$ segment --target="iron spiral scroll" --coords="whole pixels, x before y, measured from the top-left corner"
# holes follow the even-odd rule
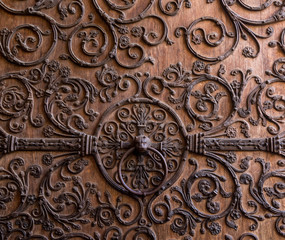
[[[161,239],[159,231],[170,233],[171,238],[187,240],[199,239],[205,236],[215,239],[263,239],[259,231],[269,224],[275,237],[285,238],[284,182],[285,174],[285,140],[284,126],[285,110],[284,83],[285,79],[284,30],[276,35],[274,27],[282,24],[285,17],[285,3],[280,0],[266,0],[263,4],[251,6],[246,0],[205,0],[198,4],[219,7],[227,21],[211,16],[192,17],[174,26],[170,22],[197,8],[197,2],[186,0],[152,0],[148,1],[128,0],[121,1],[111,0],[50,0],[20,1],[17,5],[10,1],[0,0],[0,20],[5,17],[4,26],[0,31],[0,60],[4,67],[0,69],[0,187],[0,239],[111,239]],[[265,45],[278,52],[270,70],[262,72],[238,66],[227,66],[229,59],[237,55],[245,61],[257,61],[264,52]],[[177,43],[185,50],[180,62],[164,66],[155,55],[164,46],[166,57]],[[267,12],[264,19],[250,19],[239,14],[238,7],[253,14]],[[205,53],[203,46],[215,50]],[[251,137],[260,130],[263,136]],[[10,22],[9,17],[15,18],[15,23]],[[266,58],[263,64],[271,64]],[[245,228],[243,221],[249,223]]]

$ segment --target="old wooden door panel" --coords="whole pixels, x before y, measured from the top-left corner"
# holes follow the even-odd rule
[[[172,0],[137,1],[133,0],[32,0],[16,1],[0,0],[0,150],[1,154],[0,177],[0,239],[194,239],[235,239],[274,240],[285,238],[284,191],[285,152],[284,133],[285,100],[284,93],[285,70],[283,21],[285,17],[285,3],[280,0]]]

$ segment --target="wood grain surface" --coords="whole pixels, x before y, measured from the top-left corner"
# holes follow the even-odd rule
[[[98,239],[119,240],[123,239],[194,240],[206,239],[217,240],[275,240],[285,238],[285,146],[284,129],[285,107],[285,42],[284,36],[285,2],[280,0],[85,0],[0,0],[0,239]]]

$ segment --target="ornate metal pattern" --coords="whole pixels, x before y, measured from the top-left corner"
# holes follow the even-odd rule
[[[177,15],[182,9],[191,11],[192,3],[187,0],[168,1],[165,5],[162,0],[139,3],[133,1],[80,1],[43,0],[17,5],[0,0],[1,11],[16,16],[41,18],[46,28],[34,24],[24,23],[15,27],[4,27],[0,33],[0,50],[3,60],[22,67],[21,71],[10,71],[0,75],[0,150],[2,158],[10,159],[9,165],[0,167],[0,234],[2,239],[160,239],[155,226],[166,226],[179,239],[200,239],[199,235],[209,233],[213,236],[228,239],[259,239],[255,233],[261,221],[271,219],[275,222],[275,229],[280,237],[285,237],[285,220],[282,202],[284,198],[285,161],[278,159],[275,163],[274,157],[285,158],[285,135],[282,131],[285,107],[282,87],[285,81],[285,58],[281,57],[275,60],[271,70],[266,71],[267,77],[263,79],[251,70],[232,69],[229,75],[222,62],[238,48],[240,38],[255,44],[256,50],[250,44],[240,51],[244,58],[257,58],[261,50],[260,39],[272,37],[274,32],[272,25],[285,19],[285,7],[283,1],[269,0],[259,6],[249,6],[244,0],[219,0],[220,5],[232,23],[234,32],[230,32],[222,21],[213,17],[202,17],[191,21],[188,27],[177,26],[175,33],[170,33],[167,19]],[[181,37],[183,31],[187,48],[196,59],[190,68],[181,63],[174,63],[156,75],[129,71],[150,62],[155,65],[154,57],[147,54],[145,48],[154,49],[165,42],[172,45],[171,35]],[[273,7],[275,12],[263,20],[250,20],[239,15],[235,10],[235,5],[254,12],[261,12]],[[197,50],[199,46],[204,44],[217,49],[227,38],[232,39],[232,45],[223,53],[217,56],[204,55]],[[77,77],[66,64],[96,69],[95,80]],[[119,193],[117,198],[104,189],[100,182],[85,181],[87,170],[92,172]],[[247,219],[250,227],[236,237],[223,231],[221,222],[225,222],[226,228],[238,230],[240,219]],[[158,22],[162,27],[160,31],[150,31],[143,25],[144,21]],[[266,129],[268,136],[251,137],[251,128],[258,127]],[[280,35],[280,40],[270,40],[269,47],[280,46],[284,52],[284,29]],[[36,163],[18,156],[22,153],[37,152]],[[217,32],[208,33],[200,24],[207,22],[219,28]],[[41,136],[36,137],[25,135],[28,128],[40,129]],[[254,32],[253,26],[266,26],[265,36]],[[260,175],[252,175],[249,170],[252,164],[260,169]],[[59,49],[58,45],[63,46],[58,59],[48,59]],[[263,152],[271,156],[273,160],[261,156]],[[96,162],[96,168],[90,167],[90,160]],[[85,5],[94,7],[89,14]],[[128,12],[133,10],[136,15],[129,17]],[[124,69],[124,73],[119,73],[119,67]],[[159,14],[154,14],[154,9],[159,10]],[[94,231],[85,230],[85,225]],[[225,185],[230,181],[231,187]]]

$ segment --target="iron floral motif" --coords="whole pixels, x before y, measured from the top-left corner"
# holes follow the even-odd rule
[[[84,4],[81,0],[77,0],[66,3],[60,0],[41,0],[24,9],[18,9],[16,5],[0,2],[1,10],[16,15],[38,17],[47,23],[48,29],[31,24],[23,24],[11,29],[5,28],[0,31],[0,51],[3,57],[12,63],[24,66],[41,65],[26,72],[8,73],[0,77],[0,120],[8,124],[0,130],[0,148],[1,156],[19,151],[44,151],[37,165],[25,165],[24,158],[13,158],[6,168],[0,166],[0,209],[6,213],[0,216],[0,238],[51,239],[160,239],[152,228],[153,224],[168,224],[171,231],[184,239],[193,239],[198,225],[202,234],[208,231],[214,236],[222,234],[221,219],[231,228],[237,229],[239,219],[244,218],[251,222],[248,230],[255,231],[260,221],[270,218],[275,219],[275,228],[279,235],[284,237],[284,213],[280,202],[284,197],[284,160],[277,160],[277,171],[265,159],[251,157],[251,151],[261,151],[285,156],[284,133],[280,133],[284,117],[284,96],[278,93],[277,83],[284,84],[284,57],[274,61],[273,70],[265,72],[272,78],[264,81],[249,70],[245,72],[238,69],[231,71],[234,81],[225,78],[226,68],[222,64],[217,74],[211,74],[211,67],[204,62],[217,63],[228,57],[236,48],[240,39],[252,38],[257,45],[257,49],[247,45],[242,52],[244,57],[253,58],[258,55],[260,47],[258,39],[272,36],[274,28],[268,27],[263,37],[250,30],[250,25],[265,25],[284,20],[284,7],[280,1],[269,1],[257,7],[252,7],[240,0],[219,1],[234,24],[235,33],[229,32],[223,22],[212,17],[203,17],[192,22],[188,28],[178,28],[174,35],[179,36],[184,29],[188,49],[201,60],[194,62],[191,70],[184,69],[181,63],[171,65],[159,76],[137,73],[119,75],[116,70],[105,64],[113,59],[123,68],[136,68],[147,62],[155,62],[146,53],[142,43],[155,47],[165,41],[169,45],[173,44],[169,37],[167,22],[162,17],[149,13],[157,1],[149,1],[141,12],[129,19],[124,12],[135,8],[137,1],[122,1],[122,5],[110,1],[93,1],[93,5],[107,27],[99,25],[93,13],[89,14],[87,22],[83,21],[86,11]],[[95,75],[96,86],[87,80],[72,76],[71,70],[57,61],[47,59],[55,50],[59,40],[67,41],[68,52],[61,55],[61,59],[69,59],[80,66],[101,68]],[[102,194],[97,183],[85,182],[82,177],[89,165],[88,156],[93,156],[105,180],[122,194],[115,199],[107,190]],[[262,11],[273,4],[279,8],[269,19],[258,21],[251,21],[236,14],[230,6],[237,5],[252,11]],[[192,47],[192,43],[197,47],[205,43],[213,47],[219,47],[227,36],[234,39],[233,46],[225,53],[217,57],[202,56]],[[158,7],[164,15],[175,16],[182,7],[190,8],[192,4],[187,0],[162,2],[158,0]],[[51,123],[42,129],[44,138],[26,138],[18,136],[29,124],[40,129],[47,119]],[[260,125],[267,128],[272,137],[250,138],[250,126]],[[221,29],[221,37],[214,33],[209,34],[195,25],[205,21],[212,22]],[[193,170],[181,181],[177,180],[187,165],[186,157],[187,153],[203,155],[200,160],[190,157],[189,164]],[[142,24],[144,20],[152,20],[161,24],[162,32],[149,31]],[[252,164],[259,164],[262,170],[258,180],[247,172]],[[92,107],[95,101],[112,105],[103,113]],[[244,208],[242,187],[248,187],[251,200],[245,201],[251,211]],[[246,97],[243,92],[249,81],[255,81],[256,85]],[[115,104],[112,99],[124,90],[127,99]],[[44,112],[35,115],[34,105],[38,101],[44,105]],[[170,94],[166,103],[157,98],[164,90]],[[231,110],[225,114],[220,114],[226,101],[231,104]],[[254,233],[244,233],[238,239],[248,238],[259,239]],[[94,234],[84,232],[83,225],[91,225],[95,230]],[[95,135],[85,133],[90,126],[87,121],[94,123]],[[278,42],[270,42],[272,47],[278,44],[283,48],[284,30]],[[55,9],[60,21],[46,13],[48,9]],[[119,58],[119,52],[125,52],[131,61],[126,62]],[[229,191],[222,186],[228,180],[233,182],[233,188]],[[189,121],[180,119],[178,111],[186,111]],[[129,86],[134,83],[138,89],[132,95],[128,93]],[[35,191],[31,186],[30,181],[37,179],[40,183]],[[32,233],[38,225],[46,236]],[[240,159],[237,151],[248,151],[248,156]],[[127,194],[134,200],[127,204],[122,200]],[[114,17],[105,10],[105,6],[119,14]],[[17,209],[10,209],[8,205],[18,200]],[[219,202],[218,196],[230,203],[224,206]],[[202,160],[208,165],[205,169],[198,168]],[[265,215],[258,214],[259,207],[265,209]],[[225,176],[217,171],[220,166],[225,170]],[[241,98],[246,98],[246,105],[241,105]],[[256,118],[251,117],[254,110],[258,113]],[[139,39],[141,43],[132,42],[132,38]],[[229,235],[224,235],[227,240],[234,239]],[[274,183],[276,178],[283,180]],[[197,192],[192,191],[196,184]],[[37,55],[42,49],[43,55]],[[29,54],[30,60],[24,60]]]
[[[0,81],[0,112],[1,120],[8,122],[9,129],[15,133],[22,132],[25,128],[28,121],[35,127],[42,127],[45,122],[44,118],[41,113],[34,116],[34,106],[36,99],[44,99],[44,110],[49,120],[58,128],[68,133],[74,134],[78,134],[88,128],[88,124],[79,111],[83,110],[85,116],[87,116],[89,121],[94,122],[100,114],[90,106],[97,100],[103,102],[109,102],[117,95],[119,91],[125,91],[129,88],[131,80],[138,85],[138,94],[141,90],[139,74],[132,76],[125,74],[121,76],[112,68],[104,65],[101,71],[97,71],[96,78],[99,84],[102,88],[99,90],[92,84],[88,81],[83,79],[70,77],[70,69],[66,66],[61,66],[58,61],[51,61],[47,60],[41,67],[32,69],[28,72],[21,72],[2,75]],[[44,135],[47,137],[54,135],[54,130],[51,126],[44,129]]]
[[[168,36],[168,29],[167,22],[160,16],[149,13],[150,9],[154,7],[155,1],[150,1],[146,5],[144,9],[135,16],[128,19],[124,12],[135,8],[137,4],[135,0],[133,3],[116,4],[111,1],[107,0],[102,3],[95,0],[93,2],[96,12],[102,19],[107,26],[101,26],[96,22],[94,13],[89,13],[87,22],[83,22],[86,12],[84,2],[80,0],[72,1],[66,3],[60,0],[50,1],[42,0],[23,8],[1,1],[0,6],[2,10],[15,15],[39,17],[48,24],[48,30],[33,24],[23,24],[11,29],[7,26],[0,31],[0,52],[7,60],[13,63],[24,66],[31,66],[44,62],[56,48],[59,40],[66,41],[68,48],[68,53],[61,54],[61,59],[69,59],[81,66],[90,67],[97,67],[102,66],[113,58],[120,66],[127,68],[135,68],[140,66],[146,62],[154,63],[154,59],[146,54],[143,44],[135,43],[131,43],[131,37],[140,38],[142,42],[150,46],[156,46],[165,41],[170,45],[174,43]],[[151,19],[162,25],[162,32],[154,31],[148,31],[146,27],[137,24],[147,19]],[[174,11],[170,10],[173,3],[168,3],[165,9],[159,1],[161,12],[167,15],[176,15],[181,6],[182,2],[178,4]],[[113,11],[117,12],[120,16],[115,17],[109,14],[109,11],[103,10],[106,7]],[[120,57],[120,52],[126,53],[130,61],[128,63]],[[55,9],[54,14],[46,13],[47,9]],[[185,1],[186,7],[190,7],[189,2]],[[39,56],[39,51],[45,52]],[[28,55],[29,61],[25,60]]]
[[[138,195],[149,195],[161,190],[164,185],[170,186],[181,173],[182,162],[185,161],[184,156],[185,149],[183,149],[185,133],[181,122],[175,113],[161,103],[156,103],[146,99],[138,98],[132,100],[124,101],[111,108],[104,114],[103,119],[116,110],[116,116],[112,116],[110,120],[101,122],[100,127],[96,133],[97,137],[97,152],[96,157],[102,173],[111,181],[113,186],[124,192],[129,192]],[[119,124],[114,120],[119,119]],[[167,123],[164,122],[168,119]]]
[[[33,111],[34,111],[33,91],[35,87],[39,82],[38,75],[41,71],[39,69],[35,69],[31,71],[29,76],[25,78],[23,73],[13,74],[7,74],[1,77],[0,81],[1,89],[1,94],[0,98],[1,104],[0,109],[1,120],[9,122],[9,128],[12,132],[16,133],[21,132],[25,128],[26,124],[25,122],[29,121],[35,127],[42,127],[44,123],[44,117],[40,114],[34,115]],[[14,81],[14,85],[10,84]]]
[[[226,72],[224,64],[220,66],[217,76],[210,74],[211,69],[209,65],[207,66],[198,60],[193,63],[192,71],[187,71],[181,67],[181,62],[176,65],[172,65],[164,71],[163,77],[150,77],[145,80],[145,92],[148,97],[153,98],[165,91],[169,92],[168,101],[177,107],[178,110],[184,108],[192,122],[185,128],[190,132],[197,127],[197,122],[200,122],[199,128],[212,133],[227,127],[226,135],[230,137],[235,136],[237,133],[230,133],[230,126],[235,122],[240,122],[241,133],[248,138],[248,134],[249,124],[256,126],[261,123],[266,127],[268,123],[272,124],[266,128],[270,134],[277,135],[280,131],[280,125],[283,119],[284,106],[282,105],[283,99],[283,95],[274,95],[276,90],[274,86],[277,83],[284,84],[284,75],[283,68],[284,58],[280,58],[273,63],[273,71],[267,70],[266,74],[274,78],[264,81],[258,76],[252,74],[252,70],[248,69],[245,73],[238,69],[233,70],[229,73],[233,76],[240,77],[240,81],[236,79],[231,82],[223,77]],[[219,117],[220,102],[225,97],[232,105],[232,111],[227,113],[227,116]],[[241,106],[241,101],[243,91],[249,81],[254,81],[257,85],[250,93],[247,97],[247,101],[245,106]],[[204,83],[204,93],[199,90],[195,90],[195,86],[199,83]],[[254,109],[257,111],[257,120],[250,116]],[[236,113],[243,119],[232,120]],[[274,114],[270,115],[268,110],[274,110]],[[151,89],[147,88],[147,84],[151,85]],[[176,97],[178,91],[183,91]],[[220,92],[219,88],[226,89]],[[246,117],[249,121],[243,121]],[[195,108],[192,106],[195,101]],[[269,98],[266,100],[261,100],[264,98]],[[208,113],[208,109],[213,109]]]
[[[260,44],[258,39],[265,39],[271,37],[274,31],[272,26],[267,27],[264,35],[256,34],[251,28],[251,26],[264,26],[278,22],[283,21],[285,16],[284,7],[281,1],[267,1],[259,6],[251,6],[242,0],[221,0],[220,3],[223,9],[232,23],[235,31],[233,32],[228,31],[224,22],[216,18],[209,16],[204,16],[195,20],[187,27],[182,26],[176,29],[175,33],[176,37],[182,36],[182,31],[184,32],[186,43],[189,50],[198,58],[211,64],[214,64],[222,61],[232,54],[238,46],[240,39],[247,40],[251,38],[256,46],[256,50],[251,46],[246,46],[242,51],[242,55],[247,58],[256,58],[260,51]],[[254,12],[261,12],[272,6],[273,4],[279,8],[278,10],[274,12],[271,16],[265,19],[257,20],[252,20],[240,15],[233,6],[241,7],[243,9]],[[218,56],[206,56],[200,53],[199,52],[199,45],[205,44],[210,47],[216,48],[220,46],[224,43],[226,38],[233,38],[233,44],[222,54]],[[206,28],[200,26],[200,24],[206,22],[211,23],[219,29],[218,31],[207,33]],[[284,30],[281,34],[281,42],[275,41],[270,41],[269,46],[273,47],[278,44],[283,47]],[[208,3],[212,3],[214,1],[207,1]]]
[[[269,133],[276,136],[265,138],[250,138],[249,128],[256,123],[246,113],[254,106],[261,110],[259,117],[268,119],[272,123],[282,124],[267,113],[267,109],[273,109],[278,113],[285,110],[275,101],[284,99],[279,95],[274,95],[273,85],[284,81],[282,66],[285,60],[282,58],[275,61],[272,71],[266,73],[273,78],[263,81],[249,70],[244,73],[237,69],[231,72],[234,77],[241,75],[240,80],[229,81],[223,77],[227,69],[221,65],[217,75],[210,74],[211,69],[201,62],[194,63],[191,71],[184,69],[181,64],[172,65],[163,72],[162,77],[146,75],[142,84],[142,74],[119,76],[115,69],[105,66],[96,73],[97,88],[87,80],[71,77],[71,70],[55,61],[47,61],[42,67],[33,69],[27,73],[6,74],[3,79],[12,76],[16,82],[8,81],[13,85],[25,84],[30,90],[30,102],[36,96],[45,103],[45,111],[52,124],[43,129],[44,138],[35,139],[18,137],[1,130],[0,147],[2,155],[12,152],[41,150],[47,152],[42,155],[42,165],[50,169],[43,176],[41,167],[37,165],[30,165],[26,171],[16,172],[17,168],[25,166],[23,159],[12,159],[8,170],[1,168],[1,180],[14,179],[11,183],[4,183],[0,205],[3,210],[14,198],[16,192],[20,192],[23,199],[18,210],[0,219],[2,237],[16,233],[31,237],[34,224],[39,225],[48,233],[51,239],[59,238],[72,229],[80,231],[81,225],[90,224],[99,228],[108,227],[102,235],[94,234],[95,239],[110,236],[114,238],[137,236],[157,239],[156,233],[151,229],[151,224],[162,224],[170,222],[171,231],[189,239],[195,235],[195,230],[199,223],[201,233],[207,231],[216,236],[223,230],[219,220],[224,219],[227,226],[234,229],[238,228],[236,221],[242,218],[248,218],[252,223],[248,229],[252,231],[258,228],[258,223],[266,218],[276,218],[276,230],[283,237],[283,213],[279,200],[283,199],[282,191],[284,187],[282,182],[276,182],[272,188],[266,182],[271,178],[284,178],[284,160],[277,161],[279,169],[270,171],[270,164],[263,159],[250,156],[240,159],[236,151],[263,151],[284,156],[284,134],[273,130],[272,126],[267,128]],[[129,98],[109,107],[100,117],[94,136],[84,133],[84,122],[70,121],[54,116],[59,111],[52,111],[55,106],[61,108],[60,116],[76,116],[76,120],[83,118],[75,113],[77,108],[85,110],[88,103],[96,99],[107,105],[118,91],[127,91],[129,79],[137,85],[137,91]],[[135,213],[133,206],[122,202],[121,196],[114,201],[108,192],[104,193],[104,200],[96,184],[87,182],[85,186],[80,176],[89,164],[85,157],[90,155],[94,157],[102,174],[112,187],[133,198],[140,210]],[[186,161],[185,153],[199,154],[205,157],[208,168],[200,170],[199,163],[204,160],[190,158],[189,163],[194,169],[187,178],[177,184],[177,179],[183,172]],[[25,189],[29,188],[29,184],[20,179],[23,174],[27,177],[30,175],[41,179],[37,194],[28,194]],[[198,124],[186,127],[179,117],[179,111],[184,109],[188,114],[190,120],[200,122],[201,133],[191,134]],[[262,172],[255,187],[253,178],[247,171],[253,162],[262,165]],[[251,80],[255,80],[256,86],[249,94],[246,107],[240,106],[244,87]],[[220,117],[218,113],[223,103],[222,98],[229,98],[234,106],[228,116]],[[247,211],[243,205],[242,185],[248,185],[252,199],[246,202],[253,211]],[[160,102],[155,96],[165,90],[170,92],[169,103]],[[94,239],[88,234],[77,232],[65,235],[66,239],[77,237],[84,239]],[[235,184],[231,191],[227,191],[221,184],[229,179]],[[229,205],[223,206],[216,200],[218,196],[229,200]],[[125,232],[116,226],[116,222],[131,227]],[[216,172],[221,165],[228,173],[227,177]],[[263,208],[268,212],[264,215],[257,215],[258,208]],[[75,206],[74,210],[68,214],[63,213],[71,205]],[[239,239],[249,236],[258,239],[254,234],[245,233]],[[178,99],[174,96],[178,87],[182,93]],[[92,117],[95,112],[90,110],[82,113]],[[56,182],[52,183],[53,174],[58,174],[59,178]],[[199,191],[193,194],[191,190],[196,183]],[[95,205],[90,199],[93,194],[98,199]],[[206,212],[199,209],[199,204],[205,204]],[[9,85],[0,90],[6,94],[6,88],[10,89]],[[164,195],[164,201],[157,201],[157,198]],[[51,154],[50,151],[67,153]],[[18,226],[15,231],[11,230],[14,225]],[[27,210],[29,206],[33,206],[34,210]],[[212,110],[203,115],[207,108]],[[207,124],[215,121],[219,124]],[[267,100],[260,100],[263,95]],[[58,196],[51,199],[51,194]],[[197,83],[202,91],[196,88]],[[71,190],[67,190],[67,186],[71,186]],[[145,212],[148,219],[143,218]],[[232,239],[228,234],[225,238]],[[66,94],[60,98],[59,94]]]
[[[83,22],[86,12],[84,4],[81,0],[77,0],[66,4],[61,1],[38,1],[34,4],[24,9],[19,9],[4,2],[0,2],[2,9],[12,14],[39,17],[48,23],[50,29],[44,29],[33,24],[25,24],[18,26],[13,29],[3,28],[0,34],[1,53],[8,61],[25,66],[35,65],[44,62],[54,50],[59,40],[67,41],[68,52],[61,55],[61,59],[69,59],[81,66],[90,67],[97,67],[102,66],[113,59],[121,66],[125,68],[136,68],[147,62],[154,63],[155,59],[147,55],[143,45],[132,41],[131,37],[140,38],[142,42],[150,46],[156,46],[165,41],[170,45],[174,43],[169,37],[167,22],[162,17],[150,13],[150,9],[155,7],[155,1],[149,1],[141,11],[134,16],[128,18],[125,12],[134,9],[137,5],[136,1],[125,2],[120,4],[107,0],[102,2],[92,1],[96,11],[108,27],[104,27],[98,24],[93,13],[88,14],[89,21]],[[249,58],[256,58],[260,51],[260,44],[258,39],[268,38],[273,35],[274,30],[272,26],[267,27],[264,36],[254,32],[249,26],[263,26],[284,20],[284,7],[280,1],[269,1],[259,6],[251,6],[241,0],[230,1],[220,0],[221,5],[234,26],[235,32],[229,32],[223,22],[213,17],[202,17],[192,22],[188,27],[178,27],[175,32],[176,37],[181,37],[181,30],[185,30],[185,36],[188,49],[199,59],[212,63],[220,62],[232,54],[237,47],[241,38],[247,40],[250,36],[256,44],[256,50],[251,46],[246,46],[242,52],[243,56]],[[234,39],[232,47],[219,56],[214,57],[202,56],[192,43],[196,46],[203,44],[213,47],[218,47],[224,42],[226,37]],[[236,5],[244,9],[255,12],[261,12],[274,5],[280,8],[265,20],[251,20],[239,15],[232,7]],[[184,4],[186,8],[191,8],[192,4],[189,0],[167,1],[165,5],[162,0],[158,0],[159,9],[165,15],[172,16],[177,15]],[[137,25],[146,20],[153,20],[162,25],[162,31],[149,31],[143,25]],[[208,34],[205,29],[198,26],[202,22],[211,22],[221,30],[221,34],[214,32]],[[283,32],[280,41],[270,41],[269,46],[283,45]],[[56,9],[57,16],[52,16],[44,12],[47,9]],[[123,61],[120,56],[124,52],[130,61]],[[34,55],[33,60],[26,61],[22,55],[29,56]],[[41,49],[46,53],[37,57],[37,52]],[[117,13],[112,15],[106,8]],[[51,42],[48,47],[44,47],[46,42]],[[65,29],[72,29],[71,33]],[[23,34],[24,30],[30,34]],[[211,4],[214,1],[206,1]],[[85,57],[81,56],[82,52]]]
[[[84,13],[84,4],[79,0],[77,1],[73,1],[67,5],[59,1],[52,1],[48,3],[48,1],[38,1],[34,4],[24,9],[16,8],[18,7],[0,1],[0,8],[9,13],[16,15],[21,15],[39,17],[44,21],[47,22],[50,28],[45,30],[33,24],[22,24],[12,29],[4,28],[1,31],[0,36],[0,51],[7,60],[18,65],[27,66],[35,65],[44,62],[54,50],[57,44],[58,39],[65,40],[67,39],[67,35],[62,29],[74,27],[82,20]],[[42,12],[45,9],[56,8],[57,12],[60,16],[60,21],[56,21],[54,17]],[[72,18],[71,23],[62,22],[67,19]],[[39,50],[43,50],[43,54],[39,57],[38,54]],[[24,59],[28,57],[33,59],[28,61]],[[23,30],[27,32],[25,35]]]

